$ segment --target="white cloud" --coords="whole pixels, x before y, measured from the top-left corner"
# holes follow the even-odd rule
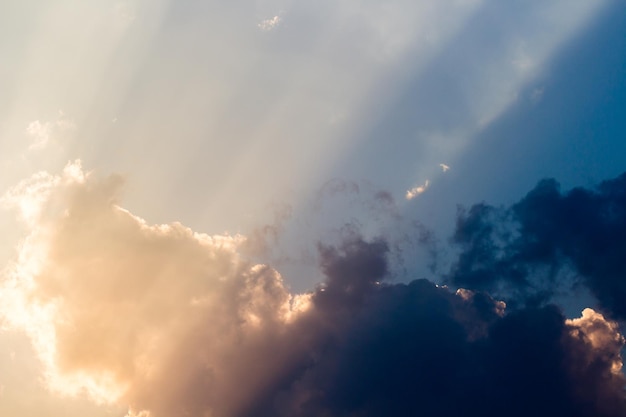
[[[27,127],[25,131],[33,140],[29,146],[29,150],[35,151],[44,149],[49,146],[50,143],[61,138],[69,132],[76,129],[74,122],[66,118],[63,112],[59,112],[59,117],[54,121],[47,121],[43,122],[39,120],[32,121]]]
[[[276,15],[271,18],[262,21],[256,26],[263,31],[270,31],[276,28],[282,21],[282,17],[280,15]]]
[[[405,197],[407,200],[411,200],[423,193],[428,189],[429,185],[429,180],[426,180],[423,185],[419,185],[407,191]]]

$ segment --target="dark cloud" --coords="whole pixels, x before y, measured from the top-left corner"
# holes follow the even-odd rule
[[[617,370],[621,362],[618,354],[624,342],[613,326],[600,315],[589,310],[596,322],[587,317],[569,322],[555,306],[523,309],[505,316],[503,304],[480,292],[460,291],[455,294],[426,280],[416,280],[406,284],[389,285],[385,281],[387,245],[381,241],[367,242],[356,238],[338,247],[320,247],[321,263],[328,280],[313,294],[313,306],[289,331],[288,343],[304,340],[302,362],[295,365],[290,377],[266,392],[259,402],[252,404],[242,416],[403,416],[412,415],[445,416],[463,415],[468,416],[625,416],[626,412],[623,390],[624,378]]]
[[[621,319],[626,318],[626,226],[626,173],[616,178],[603,182],[593,189],[577,188],[563,193],[555,180],[543,180],[520,201],[509,207],[497,208],[484,204],[473,205],[469,210],[460,210],[453,241],[461,247],[461,253],[451,272],[449,280],[456,285],[499,292],[528,303],[544,302],[561,289],[583,283],[596,296],[602,309]]]

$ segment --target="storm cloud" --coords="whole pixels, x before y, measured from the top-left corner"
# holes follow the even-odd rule
[[[14,264],[5,270],[0,307],[4,325],[27,332],[44,366],[46,384],[52,391],[69,396],[84,391],[97,401],[129,405],[129,416],[161,417],[384,416],[426,415],[431,416],[626,416],[621,351],[624,341],[617,324],[588,308],[579,319],[567,319],[555,305],[507,310],[506,304],[484,292],[465,289],[453,290],[422,279],[400,284],[390,282],[390,245],[383,239],[366,239],[352,229],[339,244],[318,244],[318,258],[322,280],[316,289],[304,294],[291,294],[279,273],[269,265],[250,262],[242,254],[245,236],[211,236],[194,232],[180,224],[152,225],[118,206],[118,193],[123,181],[117,176],[101,179],[83,171],[78,162],[69,164],[61,175],[38,174],[13,188],[4,199],[19,210],[29,233]]]
[[[449,277],[451,283],[471,288],[502,292],[523,303],[541,303],[560,293],[564,293],[582,284],[597,298],[600,309],[619,319],[626,319],[626,265],[623,260],[626,255],[626,173],[616,178],[605,181],[590,189],[578,187],[562,193],[558,182],[552,179],[543,180],[520,201],[508,207],[495,207],[482,203],[460,211],[453,241],[462,249],[459,258],[453,267]]]

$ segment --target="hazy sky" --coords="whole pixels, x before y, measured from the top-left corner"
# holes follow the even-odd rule
[[[420,310],[409,314],[419,329],[463,327],[469,347],[476,337],[487,340],[481,349],[500,349],[496,330],[545,315],[555,319],[562,334],[584,334],[590,342],[583,348],[565,337],[563,351],[571,364],[604,348],[607,370],[619,363],[621,309],[618,263],[626,248],[617,235],[626,207],[621,180],[597,185],[626,171],[626,3],[620,0],[387,0],[257,0],[253,1],[147,0],[6,0],[0,2],[0,183],[5,209],[0,212],[0,259],[4,266],[0,313],[5,329],[0,335],[0,416],[124,416],[131,407],[136,415],[169,416],[333,416],[408,415],[417,410],[383,395],[371,405],[359,403],[370,387],[344,393],[336,380],[352,381],[352,353],[379,355],[384,349],[361,350],[346,335],[378,347],[362,325],[376,315],[383,335],[397,323],[391,309],[412,309],[405,298],[417,295],[424,310],[447,302],[457,321],[448,327],[440,310],[425,318]],[[579,292],[563,304],[566,313],[525,311],[571,295],[558,280],[573,274]],[[377,302],[331,327],[333,314],[346,315],[337,305],[358,309],[354,292],[368,294]],[[608,391],[590,396],[587,404],[605,403],[622,378],[620,371],[602,380]],[[490,317],[481,315],[477,292],[454,292],[457,287],[489,292]],[[572,364],[570,388],[596,379]],[[497,234],[510,221],[519,225],[515,236]],[[533,188],[543,178],[556,178],[559,187]],[[594,249],[608,242],[615,251],[603,258]],[[619,405],[602,410],[608,417],[626,414]],[[430,351],[411,338],[407,345],[426,356]],[[505,300],[518,317],[509,319],[498,300]],[[595,307],[574,321],[572,308]],[[285,361],[262,359],[278,348]],[[456,333],[442,330],[441,343],[446,346]],[[353,282],[360,276],[375,287],[363,289]],[[453,399],[468,400],[445,381]],[[392,278],[387,292],[379,292],[380,280]],[[530,213],[552,222],[539,228]],[[570,402],[555,395],[555,411]],[[412,280],[424,277],[451,290]],[[553,249],[539,257],[538,241]],[[308,357],[323,358],[302,372]],[[476,407],[471,412],[489,416],[491,411]],[[589,221],[598,235],[578,225]],[[402,375],[397,387],[413,384]],[[581,186],[584,198],[569,189]],[[488,202],[472,212],[470,205]]]

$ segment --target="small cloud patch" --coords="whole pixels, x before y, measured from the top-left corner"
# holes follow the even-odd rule
[[[25,130],[25,133],[33,139],[28,149],[32,151],[42,150],[48,147],[50,143],[71,131],[75,130],[76,126],[73,121],[67,119],[61,110],[56,121],[47,121],[43,122],[39,120],[31,121]]]
[[[276,15],[271,18],[262,21],[257,25],[260,30],[268,32],[276,28],[282,21],[282,17],[280,15]]]
[[[408,201],[413,199],[427,190],[429,186],[429,180],[426,180],[423,184],[415,187],[407,191],[405,197]]]

